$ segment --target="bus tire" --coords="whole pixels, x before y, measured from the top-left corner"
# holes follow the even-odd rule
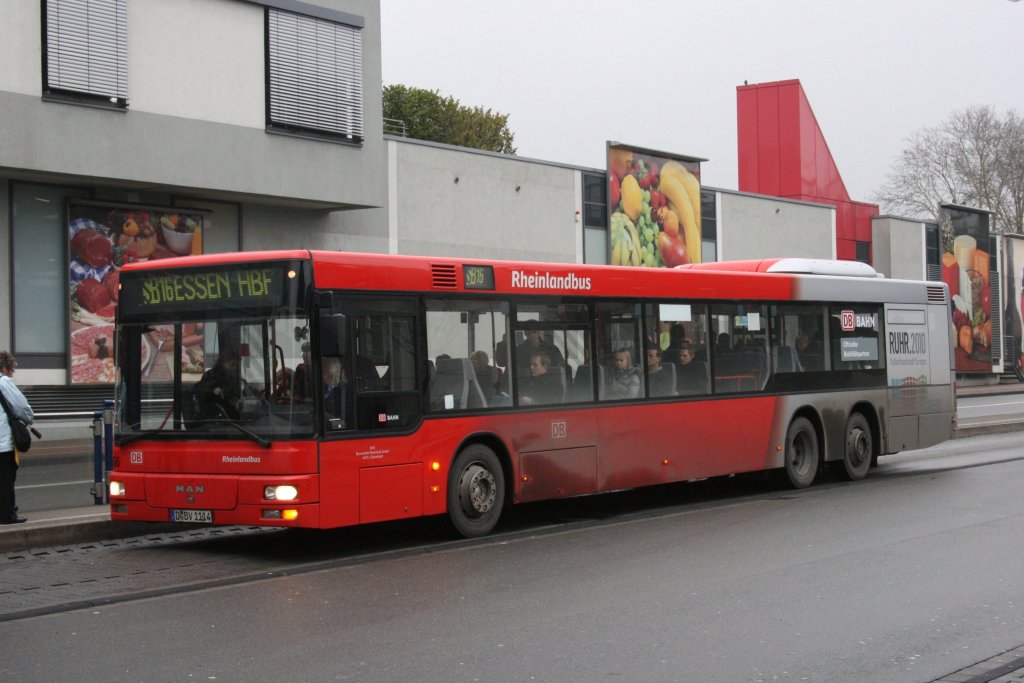
[[[789,484],[794,488],[800,489],[808,487],[813,483],[820,465],[820,453],[817,433],[812,423],[806,417],[797,417],[791,423],[787,432],[786,440],[784,469]]]
[[[875,459],[871,429],[865,417],[860,413],[853,413],[847,423],[844,456],[842,460],[833,462],[833,468],[836,475],[846,480],[853,481],[863,479],[868,473]]]
[[[455,458],[449,476],[447,496],[447,506],[450,519],[457,532],[467,538],[488,535],[498,522],[504,506],[505,498],[504,473],[498,458],[490,448],[481,444],[473,444],[462,450]]]

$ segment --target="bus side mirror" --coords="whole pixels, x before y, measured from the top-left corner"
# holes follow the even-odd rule
[[[318,291],[315,295],[315,301],[316,307],[322,310],[327,311],[331,310],[334,305],[334,299],[333,292],[329,291]]]

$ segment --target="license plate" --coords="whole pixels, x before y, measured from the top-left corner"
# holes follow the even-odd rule
[[[170,510],[170,519],[174,522],[201,523],[213,523],[213,514],[211,510],[175,509]]]

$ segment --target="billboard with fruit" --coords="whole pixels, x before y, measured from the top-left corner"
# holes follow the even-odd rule
[[[611,265],[666,267],[701,262],[701,208],[700,159],[667,155],[622,145],[608,144],[609,210],[609,260]]]
[[[126,263],[202,253],[202,235],[204,216],[203,212],[168,209],[157,210],[120,207],[83,202],[69,204],[68,214],[69,264],[69,382],[73,384],[114,382],[114,315],[119,292],[118,285],[119,272]]]
[[[952,205],[941,205],[939,212],[939,225],[942,249],[942,263],[943,279],[949,287],[952,300],[952,320],[955,344],[957,373],[993,372],[993,361],[991,356],[992,332],[989,238],[989,212]]]
[[[1024,237],[1005,235],[1003,239],[1003,255],[1004,311],[1001,328],[1004,340],[1004,361],[1007,370],[1024,373],[1024,308]]]

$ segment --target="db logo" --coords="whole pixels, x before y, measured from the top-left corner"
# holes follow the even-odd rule
[[[387,417],[388,417],[386,413],[381,413],[379,414],[378,415],[378,422],[381,423],[386,423],[387,421]]]
[[[844,331],[854,331],[856,328],[855,312],[851,310],[843,310],[840,315],[841,317],[841,329]]]
[[[551,438],[556,439],[563,439],[567,437],[567,426],[566,421],[561,420],[551,422]]]
[[[130,451],[130,460],[131,464],[143,464],[143,452],[139,451]]]

